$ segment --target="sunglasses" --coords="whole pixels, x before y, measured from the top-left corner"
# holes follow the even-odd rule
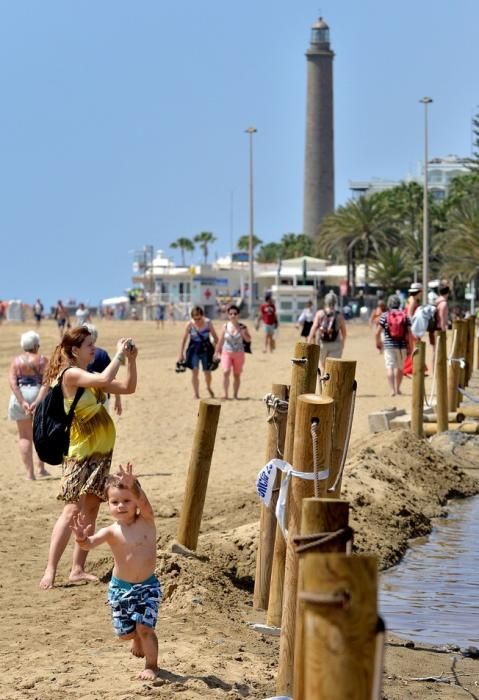
[[[232,315],[237,316],[238,314],[239,313],[235,311],[232,311],[228,312],[228,315]]]

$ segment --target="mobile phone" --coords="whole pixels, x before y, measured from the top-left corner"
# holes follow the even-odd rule
[[[126,344],[126,349],[130,351],[134,349],[135,345],[134,344],[131,340],[128,340]]]

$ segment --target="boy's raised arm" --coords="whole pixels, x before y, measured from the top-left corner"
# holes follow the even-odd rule
[[[73,516],[70,528],[75,535],[75,539],[80,548],[85,550],[89,550],[103,543],[108,541],[110,529],[109,527],[103,528],[93,535],[89,536],[88,534],[93,529],[93,525],[89,524],[87,526],[85,517],[81,512],[77,516]]]
[[[152,507],[146,495],[140,486],[136,477],[133,473],[133,467],[131,463],[127,463],[125,470],[120,464],[119,467],[122,483],[130,491],[140,512],[140,515],[147,520],[154,520],[154,515]]]

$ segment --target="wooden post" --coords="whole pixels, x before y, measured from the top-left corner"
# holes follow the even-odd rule
[[[335,483],[341,467],[344,450],[346,449],[350,431],[351,412],[356,385],[355,379],[356,361],[348,361],[327,357],[325,365],[325,374],[329,374],[329,379],[322,383],[322,396],[331,398],[335,401],[334,422],[332,440],[332,449],[330,467],[330,472],[328,480],[328,489],[332,488]],[[340,497],[342,479],[340,478],[333,491],[328,491],[328,495],[335,498]]]
[[[462,410],[453,412],[446,412],[447,417],[447,421],[451,423],[459,423],[463,422],[465,418],[465,414]],[[438,423],[438,414],[437,413],[433,414],[423,414],[423,423]]]
[[[301,536],[314,535],[320,535],[326,533],[333,533],[348,527],[349,509],[349,503],[335,498],[305,498],[302,503],[301,526]],[[298,596],[297,603],[295,636],[294,659],[294,671],[293,694],[294,700],[304,700],[304,630],[303,626],[304,606]],[[346,551],[346,541],[343,537],[316,545],[306,551],[312,551],[326,553]],[[298,569],[298,591],[303,590],[303,564],[305,553],[299,552]]]
[[[467,320],[468,325],[467,328],[468,329],[467,336],[467,355],[466,378],[466,386],[469,384],[473,373],[474,361],[475,330],[475,316],[470,316]]]
[[[305,700],[327,700],[338,699],[371,700],[375,660],[377,621],[377,560],[374,556],[334,554],[320,554],[313,552],[304,557],[304,588],[300,596],[305,605],[304,624],[304,676]]]
[[[258,610],[265,610],[268,606],[270,584],[276,526],[275,510],[277,498],[277,490],[280,484],[280,474],[274,486],[272,501],[268,507],[261,503],[260,508],[260,519],[253,603],[253,609]],[[284,451],[284,447],[287,417],[287,412],[276,412],[273,419],[268,422],[265,462],[268,463],[271,459],[282,458]],[[289,393],[289,386],[282,384],[272,384],[272,395],[284,401],[288,401]]]
[[[479,418],[479,404],[473,404],[469,405],[466,405],[462,407],[461,408],[461,413],[462,413],[467,417],[472,417]]]
[[[292,476],[290,485],[287,524],[288,534],[286,554],[283,605],[277,685],[277,695],[291,695],[293,680],[294,638],[296,619],[296,606],[298,575],[298,560],[293,539],[300,531],[302,499],[314,496],[325,496],[328,480],[318,482],[318,491],[315,495],[314,481]],[[317,469],[322,470],[329,467],[331,455],[332,433],[334,401],[328,397],[320,397],[314,393],[298,397],[293,462],[295,470],[302,472],[313,472],[313,442],[311,432],[311,426],[315,421],[319,421],[317,435]]]
[[[292,463],[293,457],[293,452],[297,397],[303,394],[313,393],[316,387],[320,345],[297,342],[294,351],[285,442],[284,458],[288,463]],[[281,627],[281,622],[286,550],[286,544],[282,533],[277,526],[270,586],[270,591],[266,624],[273,627]]]
[[[423,433],[423,412],[425,391],[424,384],[425,358],[425,343],[422,341],[417,341],[413,354],[412,400],[411,419],[411,429],[417,436],[422,437]]]
[[[448,402],[447,379],[447,335],[446,331],[435,331],[435,352],[434,361],[436,365],[435,370],[436,392],[437,401],[436,405],[437,423],[437,432],[448,431]]]
[[[458,387],[463,386],[464,378],[464,369],[461,369],[458,359],[464,358],[465,346],[465,321],[459,320],[453,321],[452,346],[450,356],[451,361],[448,368],[448,405],[449,411],[456,411],[460,402]]]
[[[201,399],[199,405],[198,418],[194,438],[188,473],[184,500],[177,533],[177,542],[190,550],[196,550],[206,494],[210,468],[221,406],[219,401],[211,399]]]

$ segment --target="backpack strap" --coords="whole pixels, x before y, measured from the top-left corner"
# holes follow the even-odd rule
[[[73,419],[75,409],[80,399],[84,392],[84,387],[78,387],[75,394],[74,398],[67,415],[67,423],[69,427]],[[58,376],[57,380],[60,387],[65,373],[70,367],[67,367],[62,370]]]

